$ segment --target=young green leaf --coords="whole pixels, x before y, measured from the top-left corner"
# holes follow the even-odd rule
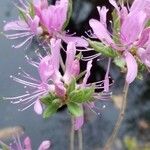
[[[68,94],[72,92],[74,90],[75,90],[76,83],[76,79],[74,77],[68,87],[67,92],[68,90]]]
[[[82,103],[87,102],[91,100],[95,90],[93,87],[89,87],[91,88],[86,88],[72,91],[69,95],[70,100],[71,102]]]
[[[117,66],[123,70],[125,69],[125,67],[126,63],[124,59],[120,57],[116,57],[114,60],[115,65]]]
[[[51,93],[49,93],[49,94],[41,98],[41,102],[46,105],[49,105],[53,102],[52,101],[56,99],[55,95],[54,95]]]
[[[83,115],[83,109],[79,104],[72,102],[70,102],[67,106],[67,107],[69,111],[73,116],[78,117]]]
[[[118,56],[118,55],[117,51],[114,50],[109,47],[106,46],[100,42],[99,42],[88,40],[89,43],[92,48],[94,48],[95,51],[98,52],[107,57],[109,57],[113,58]]]
[[[50,117],[57,112],[57,111],[60,106],[60,100],[59,99],[55,99],[45,110],[43,114],[44,119],[45,118],[49,118]]]
[[[68,9],[66,21],[63,26],[63,30],[67,27],[71,18],[72,12],[73,7],[72,0],[69,0],[68,7]]]

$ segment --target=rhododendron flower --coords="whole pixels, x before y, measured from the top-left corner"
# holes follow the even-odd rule
[[[98,11],[100,16],[100,21],[93,19],[91,19],[89,23],[92,28],[94,33],[94,37],[96,36],[98,39],[102,41],[105,45],[110,47],[114,49],[114,51],[117,50],[118,52],[126,62],[128,71],[127,72],[126,81],[129,83],[134,82],[132,81],[136,78],[138,71],[138,66],[136,61],[136,57],[138,57],[142,60],[140,61],[143,62],[147,65],[147,57],[144,57],[142,49],[144,48],[146,52],[148,48],[145,49],[146,43],[148,42],[150,30],[149,29],[146,25],[149,17],[147,12],[148,10],[148,6],[150,5],[150,1],[146,1],[136,0],[132,5],[128,12],[127,8],[122,4],[121,5],[121,10],[115,1],[113,0],[109,0],[112,5],[116,8],[120,25],[119,29],[117,29],[117,31],[119,30],[118,37],[118,41],[120,42],[115,42],[116,37],[111,38],[111,35],[107,29],[106,20],[107,10],[105,7],[101,7],[103,8],[98,7]]]
[[[26,43],[30,44],[34,36],[42,34],[42,28],[39,27],[39,21],[40,21],[38,16],[34,16],[34,18],[31,18],[28,14],[26,20],[26,21],[21,19],[7,23],[4,27],[4,31],[10,31],[14,33],[6,34],[4,35],[9,39],[14,39],[12,40],[19,39],[19,41],[21,37],[21,39],[25,39],[21,43],[13,47],[15,48],[19,48],[26,44]]]
[[[37,0],[39,1],[34,1],[35,13],[40,18],[40,22],[46,33],[49,34],[49,37],[61,38],[64,42],[69,43],[69,42],[73,42],[77,45],[75,46],[86,47],[88,46],[88,43],[82,38],[66,34],[64,30],[64,27],[65,23],[71,18],[68,18],[68,14],[70,13],[68,9],[70,4],[69,5],[69,0],[57,0],[55,5],[49,5],[48,7],[48,2],[45,0]]]
[[[21,6],[16,8],[20,9],[19,10],[21,16],[19,20],[10,22],[5,25],[4,27],[4,31],[14,31],[15,33],[6,34],[7,39],[15,39],[24,38],[24,41],[16,46],[13,47],[18,48],[19,48],[28,42],[29,45],[33,37],[35,36],[41,39],[41,37],[44,41],[49,39],[54,38],[62,39],[65,43],[73,42],[77,45],[76,46],[82,47],[86,47],[88,46],[88,42],[84,39],[83,38],[71,35],[68,34],[64,31],[70,19],[69,13],[71,13],[69,9],[71,4],[69,4],[69,0],[62,0],[56,1],[56,5],[48,5],[48,1],[46,0],[36,0],[30,3],[25,3],[21,0],[19,1],[21,5]]]
[[[16,137],[14,142],[9,144],[10,145],[7,145],[1,141],[0,140],[0,145],[4,147],[8,150],[32,150],[32,148],[31,141],[29,137],[26,137],[23,142],[21,141],[19,137]],[[48,140],[46,140],[42,142],[38,148],[38,150],[49,150],[50,146],[51,146],[51,142]]]
[[[88,106],[92,111],[96,108],[93,104],[93,98],[98,98],[100,97],[99,93],[95,93],[95,89],[105,89],[105,81],[100,81],[92,83],[87,83],[90,73],[92,66],[92,60],[88,61],[86,70],[85,75],[82,82],[78,83],[76,79],[80,76],[80,66],[79,59],[76,55],[76,48],[75,43],[71,42],[67,45],[66,56],[65,66],[63,74],[60,70],[62,66],[60,65],[61,56],[61,39],[51,39],[50,44],[51,54],[47,53],[47,55],[43,57],[40,54],[40,62],[36,62],[29,60],[29,63],[37,68],[39,74],[40,80],[36,79],[22,70],[22,75],[20,72],[20,77],[11,76],[13,80],[20,83],[24,85],[26,89],[29,88],[26,94],[20,96],[12,97],[4,97],[4,99],[11,100],[13,104],[21,104],[21,107],[23,107],[22,111],[34,105],[34,109],[36,113],[40,115],[42,114],[46,118],[56,112],[58,108],[62,107],[63,105],[67,105],[69,112],[74,116],[75,130],[78,130],[82,126],[84,121],[83,112],[83,105]],[[106,84],[109,86],[109,83]],[[74,107],[76,108],[74,111]]]

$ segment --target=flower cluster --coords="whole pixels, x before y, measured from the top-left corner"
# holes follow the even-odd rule
[[[12,76],[11,77],[14,81],[18,82],[31,89],[24,95],[12,97],[4,97],[4,99],[9,99],[14,104],[21,104],[21,111],[25,110],[31,106],[33,106],[36,113],[40,115],[43,114],[43,118],[48,118],[57,112],[57,110],[63,106],[67,106],[68,111],[74,119],[75,129],[76,131],[83,125],[84,119],[84,107],[87,107],[94,111],[97,109],[94,103],[96,99],[106,100],[111,95],[109,89],[110,85],[109,78],[110,63],[113,62],[118,66],[126,73],[126,81],[128,84],[132,83],[137,76],[146,68],[150,67],[149,53],[150,29],[148,25],[149,21],[150,7],[150,0],[135,0],[130,8],[127,7],[122,3],[118,5],[115,0],[108,0],[113,5],[115,9],[113,13],[112,28],[112,33],[107,30],[107,15],[108,9],[104,6],[101,8],[97,6],[100,18],[99,20],[91,19],[89,22],[93,32],[91,37],[100,40],[99,42],[84,38],[79,37],[69,34],[65,31],[70,19],[72,11],[72,0],[57,0],[55,5],[49,5],[47,0],[34,0],[30,2],[19,0],[19,5],[16,6],[19,11],[19,20],[7,23],[4,27],[5,32],[14,32],[9,34],[5,33],[5,36],[10,39],[19,39],[23,37],[24,41],[14,47],[19,48],[26,44],[31,42],[34,37],[47,42],[49,51],[46,52],[46,55],[38,54],[39,61],[35,62],[29,59],[28,62],[37,68],[39,74],[40,80],[36,79],[29,74],[22,70],[20,77]],[[99,81],[92,83],[88,83],[88,79],[91,73],[93,59],[101,55],[106,56],[109,60],[105,77],[103,81]],[[88,46],[89,44],[98,54],[87,58],[87,69],[82,72],[80,68],[80,60],[83,59],[82,50],[78,51],[76,47],[83,47],[84,51],[88,51]],[[62,57],[62,52],[65,52],[66,56],[64,60]],[[96,93],[97,89],[102,89],[102,93]],[[66,50],[63,46],[62,42],[66,43]]]
[[[150,67],[149,52],[149,39],[150,29],[148,25],[149,20],[149,16],[150,10],[149,11],[150,1],[146,0],[145,1],[139,0],[135,0],[130,8],[125,7],[123,3],[119,7],[115,1],[116,0],[109,0],[110,3],[115,7],[115,11],[113,13],[113,33],[110,33],[107,29],[106,18],[108,10],[105,6],[101,8],[97,7],[99,13],[100,19],[99,21],[92,18],[89,22],[90,25],[93,30],[94,34],[92,35],[94,38],[98,38],[102,43],[95,43],[92,41],[90,42],[92,47],[99,51],[104,48],[107,52],[101,52],[108,56],[114,58],[115,62],[123,68],[127,66],[127,73],[126,80],[129,84],[133,82],[140,70],[140,66],[143,66],[148,68]],[[109,52],[108,51],[111,53],[107,54],[105,54]],[[118,63],[118,59],[120,59],[119,61]],[[125,61],[122,63],[120,62]]]
[[[9,34],[5,34],[5,36],[9,39],[18,39],[22,38],[24,41],[12,47],[17,48],[19,48],[26,44],[30,44],[32,41],[33,37],[36,37],[45,40],[43,41],[48,40],[52,38],[58,38],[62,39],[62,40],[67,43],[69,42],[73,42],[77,45],[75,46],[83,47],[87,47],[89,43],[85,40],[79,37],[70,35],[65,32],[65,29],[69,22],[70,16],[71,18],[72,6],[68,0],[64,0],[56,1],[56,5],[48,5],[48,1],[46,0],[34,0],[32,3],[21,0],[19,0],[19,6],[17,6],[17,8],[19,12],[19,20],[14,21],[7,23],[4,27],[4,31],[6,32],[10,31],[13,33]]]

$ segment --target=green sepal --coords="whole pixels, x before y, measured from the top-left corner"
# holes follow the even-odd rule
[[[74,117],[78,117],[83,115],[83,109],[79,104],[72,102],[71,102],[67,104],[67,107],[68,109],[72,116],[73,115]]]
[[[41,98],[41,102],[46,105],[50,105],[52,102],[52,101],[56,99],[56,96],[52,93],[47,94],[49,95],[44,96]]]
[[[68,87],[67,92],[68,94],[75,90],[76,84],[76,79],[74,77]]]
[[[71,102],[82,103],[86,102],[91,101],[92,98],[94,93],[95,89],[94,87],[89,87],[87,88],[81,89],[72,91],[69,95],[69,98],[71,99],[69,99]]]
[[[113,24],[113,39],[115,42],[116,43],[120,43],[119,38],[120,40],[119,36],[118,31],[119,33],[118,29],[120,29],[120,18],[118,17],[118,13],[114,8],[114,12],[113,10],[112,15],[113,22],[112,20]]]
[[[113,58],[117,57],[119,55],[117,51],[114,50],[109,47],[104,45],[103,43],[95,41],[88,40],[89,43],[92,48],[94,48],[95,51],[102,54],[102,55],[111,58],[109,57]]]
[[[116,57],[114,60],[115,65],[122,69],[123,71],[125,69],[126,63],[124,59],[120,57]]]
[[[52,115],[56,113],[61,104],[59,99],[54,99],[56,100],[52,100],[54,101],[45,109],[43,114],[43,118],[48,118],[52,116]]]
[[[63,26],[62,30],[66,30],[65,29],[68,25],[71,18],[72,13],[73,9],[73,4],[72,0],[69,0],[68,5],[68,9],[66,21]]]
[[[29,13],[32,18],[34,18],[35,14],[35,12],[33,2],[30,2],[29,6],[30,5],[29,9]]]
[[[82,72],[76,77],[76,81],[77,81],[85,75],[87,71],[86,70]]]

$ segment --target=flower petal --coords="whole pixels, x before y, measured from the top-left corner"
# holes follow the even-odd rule
[[[82,116],[74,118],[74,130],[78,130],[83,126],[84,120],[84,116]]]
[[[137,63],[135,59],[132,55],[132,54],[126,51],[124,54],[124,56],[127,66],[127,70],[126,81],[128,84],[132,83],[135,79],[137,75],[138,71],[138,67]]]
[[[131,13],[129,14],[124,21],[121,27],[121,37],[122,43],[126,45],[131,44],[137,40],[143,29],[145,25],[146,15],[147,14],[142,11],[139,12],[133,13]]]
[[[107,27],[107,23],[106,22],[108,9],[104,6],[102,8],[98,7],[97,8],[97,9],[99,13],[100,18],[100,22],[106,27]]]
[[[39,150],[48,150],[50,148],[51,144],[52,143],[48,140],[46,140],[42,142],[38,149]]]
[[[66,88],[65,88],[63,83],[61,82],[56,82],[55,85],[55,91],[57,96],[64,97],[66,93]]]
[[[7,23],[4,27],[4,31],[8,31],[11,30],[14,31],[12,30],[17,31],[29,31],[30,29],[26,22],[24,21],[17,20],[19,21],[15,21]]]
[[[24,141],[25,150],[32,150],[31,141],[29,137],[26,137]]]
[[[143,47],[149,39],[150,35],[150,27],[149,27],[145,29],[144,29],[141,34],[140,38],[136,45],[139,47]]]
[[[77,47],[88,47],[89,44],[88,43],[86,40],[80,37],[74,36],[70,36],[66,34],[67,35],[59,35],[59,36],[65,43],[74,42],[76,46]]]
[[[87,63],[87,67],[86,71],[87,71],[83,80],[82,86],[85,87],[87,83],[87,81],[91,73],[90,73],[92,66],[92,60]]]
[[[114,43],[112,39],[109,34],[108,30],[106,28],[101,22],[94,19],[91,19],[89,22],[90,25],[93,30],[94,34],[104,43],[107,45],[112,45],[110,44]]]
[[[34,111],[39,115],[41,115],[43,111],[42,105],[41,104],[39,100],[37,100],[34,105]]]

